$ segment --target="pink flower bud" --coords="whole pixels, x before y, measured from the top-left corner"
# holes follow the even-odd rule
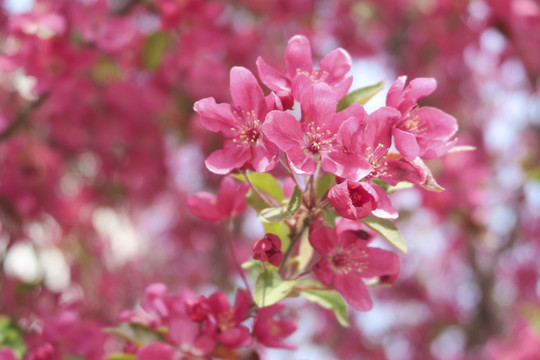
[[[258,240],[254,243],[253,248],[254,255],[253,258],[262,262],[268,261],[275,266],[279,266],[281,262],[283,255],[281,251],[281,241],[279,237],[271,233],[267,233],[264,238]]]

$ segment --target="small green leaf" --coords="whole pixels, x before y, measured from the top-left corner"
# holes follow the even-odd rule
[[[259,278],[257,279],[253,296],[255,303],[260,307],[270,306],[285,298],[291,291],[296,283],[296,281],[286,280],[282,280],[277,273],[269,269],[260,274]]]
[[[350,325],[347,319],[347,310],[346,305],[341,295],[337,291],[328,289],[321,290],[313,289],[300,289],[299,292],[306,300],[316,303],[322,307],[333,311],[338,321],[342,326],[347,327]],[[318,288],[324,288],[324,285],[316,281],[309,279],[301,280],[301,284],[304,286]]]
[[[264,209],[268,208],[268,204],[265,203],[254,191],[250,190],[246,195],[246,203],[254,209],[255,211],[259,212]]]
[[[302,204],[302,194],[301,190],[297,187],[295,187],[295,188],[292,195],[288,202],[287,206],[287,210],[291,215],[291,216],[295,214],[298,210]]]
[[[319,200],[331,187],[335,182],[335,175],[330,173],[328,173],[323,176],[317,181],[316,190],[316,195]]]
[[[260,261],[255,260],[251,259],[252,260],[245,261],[245,262],[241,264],[241,267],[246,270],[258,269],[261,268],[260,263],[261,265]]]
[[[107,355],[106,359],[109,360],[135,360],[136,358],[136,354],[129,354],[121,353],[117,353],[115,354],[111,354]]]
[[[413,184],[409,182],[403,181],[404,182],[400,182],[394,186],[389,186],[385,189],[388,194],[394,193],[395,192],[401,190],[412,188],[414,187],[414,184]]]
[[[287,219],[291,218],[296,212],[300,207],[302,203],[302,193],[296,186],[291,197],[285,206],[270,208],[262,209],[259,214],[259,218],[264,222],[280,222]]]
[[[354,104],[360,104],[364,105],[369,100],[380,91],[384,89],[384,81],[381,81],[376,84],[361,88],[354,91],[350,93],[338,103],[337,110],[341,111],[345,109]]]
[[[302,272],[306,268],[310,261],[314,252],[314,250],[309,241],[309,231],[304,231],[300,238],[299,251],[297,258],[298,263],[297,268],[298,266],[297,272]]]
[[[417,157],[413,162],[414,165],[423,169],[423,170],[426,174],[426,180],[423,184],[419,184],[423,187],[428,190],[438,192],[444,191],[445,189],[440,186],[436,181],[434,177],[431,172],[431,171],[421,158]]]
[[[362,222],[385,238],[389,242],[404,253],[407,253],[407,248],[406,244],[399,231],[391,220],[383,219],[378,218],[372,215],[368,216],[368,217],[361,219]]]
[[[161,63],[164,54],[167,47],[169,43],[169,34],[166,32],[159,31],[154,33],[147,37],[144,45],[143,56],[143,63],[146,68],[152,70],[158,68]]]
[[[280,222],[289,218],[292,217],[286,206],[280,206],[282,207],[268,208],[264,209],[260,211],[259,218],[264,222]]]
[[[15,354],[18,358],[22,358],[26,351],[26,347],[25,343],[23,339],[23,330],[19,328],[19,326],[7,316],[0,315],[0,348],[5,347],[11,348]]]
[[[330,206],[329,206],[323,209],[323,225],[324,225],[328,227],[335,227],[335,220],[338,215],[334,208]]]
[[[106,328],[105,331],[133,343],[139,347],[158,341],[164,341],[163,334],[160,333],[141,324],[135,323],[123,323],[113,328]]]
[[[249,179],[253,186],[259,190],[264,192],[281,203],[285,199],[283,192],[282,185],[271,174],[267,173],[259,173],[252,172],[248,173]],[[242,181],[246,181],[245,175],[240,174],[233,174],[229,176]]]
[[[276,222],[272,223],[263,223],[263,226],[266,233],[271,233],[276,235],[279,237],[281,241],[282,249],[286,249],[288,248],[290,243],[289,234],[289,228],[285,223],[281,222]]]

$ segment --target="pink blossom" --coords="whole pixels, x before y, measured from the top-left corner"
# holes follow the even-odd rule
[[[275,266],[279,266],[281,262],[283,255],[281,251],[281,241],[279,237],[271,233],[267,233],[263,238],[256,241],[253,246],[253,251],[254,253],[253,258],[262,262],[268,262]]]
[[[221,183],[217,197],[209,193],[203,192],[188,196],[186,200],[188,207],[192,213],[203,219],[214,222],[220,222],[232,217],[237,216],[245,210],[246,205],[245,200],[245,196],[249,189],[248,185],[244,183],[240,185],[230,177],[224,177]]]
[[[354,153],[350,152],[344,152],[337,140],[338,130],[344,121],[352,115],[350,109],[336,113],[337,103],[333,95],[333,90],[326,83],[313,84],[305,91],[301,101],[302,107],[302,118],[300,122],[291,114],[283,111],[273,111],[268,114],[267,119],[263,127],[264,134],[282,150],[286,153],[290,165],[297,174],[314,174],[317,166],[317,162],[320,158],[322,170],[344,177],[353,178],[361,178],[370,172],[369,165]]]
[[[415,183],[422,183],[425,179],[425,174],[410,163],[389,153],[392,141],[391,134],[392,129],[401,117],[399,112],[389,107],[383,107],[368,115],[361,105],[353,105],[347,109],[351,114],[338,130],[337,139],[346,154],[354,154],[362,158],[363,162],[359,172],[362,177],[347,177],[358,182],[364,176],[381,179],[389,184],[394,185],[401,181],[409,181]]]
[[[275,109],[276,98],[273,94],[265,97],[256,79],[250,71],[242,67],[232,67],[230,75],[230,90],[235,106],[228,104],[217,104],[213,98],[207,98],[197,101],[194,106],[195,111],[199,114],[200,123],[207,129],[214,132],[220,132],[227,139],[224,144],[223,149],[213,152],[206,160],[205,164],[210,171],[219,174],[226,174],[237,168],[241,168],[245,166],[252,166],[258,172],[270,171],[276,164],[278,157],[278,148],[263,136],[261,129],[268,112]]]
[[[320,69],[314,69],[310,43],[306,36],[296,35],[289,40],[285,53],[285,73],[283,74],[269,65],[260,57],[257,60],[258,73],[261,80],[265,85],[276,93],[280,98],[285,99],[284,102],[292,106],[292,97],[299,101],[304,88],[310,84],[323,82],[329,85],[333,90],[333,94],[336,100],[342,99],[347,93],[352,83],[352,77],[346,77],[351,67],[352,60],[347,52],[340,48],[333,50],[322,59],[319,65]]]
[[[280,320],[274,320],[273,317],[285,308],[285,304],[276,304],[271,306],[265,307],[258,310],[257,313],[253,329],[253,333],[254,335],[260,343],[268,347],[290,349],[296,349],[296,346],[283,343],[283,339],[289,336],[296,331],[296,325],[292,319]]]
[[[357,235],[350,227],[349,223],[342,221],[333,228],[325,227],[321,222],[317,222],[312,226],[309,237],[311,245],[324,257],[313,269],[318,279],[328,286],[333,286],[344,298],[349,304],[358,310],[367,311],[372,308],[372,301],[363,280],[365,278],[388,275],[393,275],[399,272],[399,258],[394,253],[384,250],[367,246],[367,242]]]
[[[371,182],[365,182],[343,181],[331,189],[328,195],[328,200],[334,207],[339,214],[344,217],[353,220],[364,218],[372,214],[380,218],[393,219],[397,218],[398,214],[392,205],[384,189],[380,186]]]
[[[234,306],[231,309],[227,296],[223,292],[218,290],[211,295],[208,299],[209,313],[209,321],[214,327],[216,334],[216,339],[229,348],[236,348],[249,345],[252,341],[247,327],[240,325],[243,321],[247,319],[249,307],[251,303],[251,298],[249,294],[242,290],[238,290]]]
[[[454,136],[457,130],[457,122],[454,117],[438,109],[431,107],[417,107],[417,101],[433,92],[437,84],[434,78],[414,78],[405,88],[406,76],[400,76],[392,85],[387,95],[386,103],[400,111],[402,115],[392,132],[396,147],[406,160],[411,161],[418,156],[424,159],[429,159],[443,156],[455,143]]]

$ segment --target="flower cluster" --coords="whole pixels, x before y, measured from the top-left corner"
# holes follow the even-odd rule
[[[437,82],[430,78],[416,78],[406,86],[406,77],[399,77],[388,92],[386,106],[368,114],[362,105],[378,90],[370,87],[349,92],[353,78],[349,74],[352,59],[344,49],[333,50],[321,60],[317,68],[313,62],[309,41],[302,35],[290,39],[285,52],[283,74],[259,57],[257,61],[258,76],[270,91],[266,96],[255,77],[247,68],[235,67],[230,71],[230,92],[234,104],[218,103],[211,97],[196,102],[194,106],[202,126],[211,131],[220,133],[226,138],[223,148],[212,153],[206,160],[206,166],[211,172],[224,175],[235,171],[234,177],[247,183],[251,189],[243,191],[263,222],[287,224],[285,231],[271,231],[253,244],[254,259],[263,262],[256,280],[254,300],[259,309],[293,295],[295,291],[337,291],[345,301],[357,310],[366,311],[372,309],[372,301],[363,279],[379,279],[373,283],[387,283],[396,278],[400,268],[398,256],[390,251],[371,246],[372,235],[365,230],[366,224],[403,251],[405,245],[399,235],[390,236],[375,225],[378,221],[384,227],[395,228],[391,220],[399,217],[387,194],[388,189],[403,182],[422,185],[433,190],[439,188],[423,160],[441,156],[454,146],[457,123],[453,117],[436,108],[418,106],[418,100],[434,91]],[[191,196],[187,202],[195,215],[210,220],[217,218],[212,215],[227,200],[233,208],[233,194],[227,194],[223,184],[217,199],[211,198],[211,205],[203,194]],[[278,175],[277,164],[282,166],[289,177],[280,191],[281,183],[270,172]],[[278,296],[271,295],[276,283],[286,289]],[[296,246],[302,238],[310,239],[302,246]],[[230,210],[222,217],[233,216]],[[305,277],[313,273],[316,280]],[[391,151],[393,143],[398,152]]]
[[[277,304],[260,310],[254,316],[249,294],[242,290],[237,291],[235,302],[232,308],[224,292],[218,290],[208,297],[202,296],[196,297],[191,290],[184,288],[174,293],[167,292],[167,286],[156,282],[146,289],[140,309],[133,311],[126,310],[123,314],[124,326],[113,330],[125,339],[124,353],[136,352],[138,360],[169,359],[210,359],[227,349],[231,355],[235,351],[250,352],[260,344],[271,348],[295,348],[282,341],[297,329],[293,321],[289,319],[276,320],[275,317],[284,307]],[[143,347],[137,348],[135,340],[126,335],[129,330],[137,327],[145,329],[150,340]],[[254,318],[251,331],[246,325],[248,318]]]

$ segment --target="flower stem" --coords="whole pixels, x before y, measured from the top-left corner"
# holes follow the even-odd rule
[[[244,171],[243,174],[246,179],[247,182],[256,195],[260,197],[269,207],[275,207],[275,204],[271,203],[253,184],[249,178],[248,173],[247,171]]]

